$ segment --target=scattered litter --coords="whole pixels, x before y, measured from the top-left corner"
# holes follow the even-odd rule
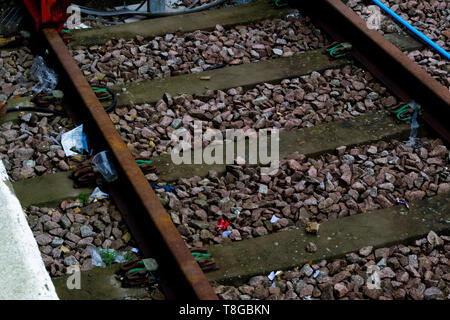
[[[320,273],[320,271],[318,270],[316,270],[313,275],[314,280],[316,278],[317,278]]]
[[[138,253],[140,251],[136,248],[131,248],[131,250],[130,251],[134,253]]]
[[[60,146],[62,146],[60,142],[54,137],[50,136],[46,136],[47,135],[43,136],[43,137],[55,142],[57,144]],[[30,114],[31,116],[31,113]]]
[[[229,222],[223,219],[220,219],[218,226],[216,227],[217,231],[224,230],[229,226]]]
[[[83,206],[82,205],[82,203],[77,201],[76,201],[69,203],[65,205],[63,209],[69,209],[79,207]]]
[[[79,23],[81,24],[72,24],[70,28],[70,30],[75,29],[90,29],[91,27],[83,23]]]
[[[259,188],[259,191],[258,192],[263,194],[267,194],[268,190],[268,189],[267,185],[261,184]]]
[[[420,141],[417,137],[417,130],[419,127],[419,125],[417,121],[419,106],[416,102],[413,101],[413,102],[409,104],[413,107],[414,111],[411,121],[411,127],[409,140],[406,142],[406,146],[416,148],[420,148]]]
[[[238,217],[240,214],[242,210],[242,207],[233,207],[229,210]]]
[[[103,151],[96,154],[92,160],[92,162],[100,173],[101,173],[104,179],[108,182],[112,182],[116,180],[117,180],[118,176],[116,171],[110,159],[108,151]]]
[[[148,259],[143,259],[142,261],[146,269],[146,270],[151,271],[156,271],[158,268],[158,264],[156,260],[152,258],[146,258]]]
[[[173,187],[167,184],[163,186],[159,186],[155,184],[151,184],[152,188],[155,189],[164,189],[164,191],[169,192],[173,192],[178,187]]]
[[[287,15],[286,14],[286,18],[292,18],[290,17],[297,19],[301,18],[300,17],[300,12],[297,10],[295,10],[295,11]]]
[[[271,219],[270,221],[272,224],[276,223],[281,219],[279,218],[274,214]]]
[[[82,154],[84,149],[88,153],[87,141],[86,136],[83,131],[83,124],[74,129],[64,133],[61,136],[61,143],[65,153],[67,157],[70,157],[78,154]]]
[[[109,196],[109,195],[103,192],[102,192],[97,186],[89,197],[89,201],[91,202],[97,200],[107,199]]]
[[[320,224],[319,224],[316,222],[308,222],[306,226],[305,231],[309,233],[316,234],[318,233]]]
[[[209,67],[203,70],[206,71],[213,70],[225,67],[227,65],[225,64],[216,64],[218,65],[214,65]]]
[[[396,199],[396,204],[403,204],[409,211],[410,209],[410,207],[408,203],[404,200],[397,198]]]
[[[92,266],[98,266],[104,268],[107,264],[111,267],[112,263],[123,263],[129,261],[129,252],[119,252],[114,249],[106,248],[108,249],[97,249],[89,245],[86,249],[92,257]]]
[[[106,265],[103,261],[103,260],[100,254],[94,247],[89,246],[88,245],[87,250],[91,256],[92,260],[92,265],[104,268]]]
[[[199,80],[211,80],[211,76],[203,76],[199,78],[201,79]]]
[[[282,274],[282,271],[272,271],[268,276],[268,278],[272,281],[278,276]]]
[[[224,231],[222,234],[223,237],[228,237],[231,233],[233,231]]]
[[[37,94],[42,92],[46,94],[49,93],[56,87],[58,80],[56,73],[51,69],[47,67],[44,60],[41,56],[37,56],[34,61],[30,71],[31,80],[38,81],[32,88],[32,91]]]
[[[305,295],[304,300],[312,300],[311,297],[312,296],[306,296]]]

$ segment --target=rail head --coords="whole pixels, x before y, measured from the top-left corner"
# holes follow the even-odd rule
[[[98,99],[64,43],[57,30],[50,28],[41,30],[44,36],[57,59],[68,83],[74,88],[74,92],[70,92],[68,96],[78,97],[81,104],[76,106],[71,100],[69,114],[81,113],[86,116],[85,121],[92,124],[91,130],[99,134],[94,134],[94,138],[103,145],[109,147],[118,166],[120,177],[117,182],[111,183],[110,187],[111,195],[115,200],[140,248],[146,256],[152,255],[160,261],[160,268],[165,275],[163,290],[167,297],[175,299],[217,300],[217,297],[197,262],[194,259],[167,212],[161,203],[145,177]]]

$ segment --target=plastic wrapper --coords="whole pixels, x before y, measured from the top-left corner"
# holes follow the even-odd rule
[[[272,271],[268,276],[268,277],[272,282],[276,277],[277,276],[279,275],[283,272],[281,271]]]
[[[84,149],[88,153],[87,140],[86,136],[83,131],[83,124],[74,129],[64,133],[61,136],[61,143],[65,152],[66,156],[70,157],[82,153]],[[79,152],[72,151],[74,149]]]
[[[233,231],[224,231],[222,234],[223,237],[228,237],[231,233]]]
[[[97,249],[91,246],[89,246],[86,248],[90,255],[91,255],[92,261],[92,265],[95,266],[102,267],[102,268],[106,267],[106,264],[104,263],[102,258],[100,254]]]
[[[97,186],[89,197],[89,201],[99,200],[106,199],[110,196],[108,194],[103,192],[102,192]]]
[[[415,145],[421,143],[417,137],[417,133],[419,126],[417,119],[419,107],[414,101],[412,104],[414,111],[411,121],[411,127],[409,140],[406,142],[406,146],[411,147],[420,147]]]
[[[41,56],[37,56],[34,61],[32,66],[30,70],[31,79],[38,82],[32,87],[32,91],[36,94],[43,93],[47,94],[51,93],[56,86],[58,82],[58,78],[56,73],[51,69],[47,67],[44,60]]]
[[[275,215],[274,214],[271,218],[270,222],[273,224],[278,222],[280,219],[281,218],[279,218]]]
[[[103,177],[107,182],[111,182],[115,181],[118,177],[117,173],[109,155],[109,151],[102,151],[93,157],[92,162],[95,166],[97,170],[101,173]]]
[[[118,263],[123,263],[129,261],[127,257],[128,256],[128,252],[121,252],[117,251],[114,249],[98,249],[88,245],[87,249],[92,259],[92,265],[104,268],[109,262],[110,261],[105,262],[103,257],[108,254],[112,257],[111,262]]]

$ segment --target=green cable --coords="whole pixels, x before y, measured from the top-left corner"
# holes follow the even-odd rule
[[[401,121],[407,121],[411,119],[411,117],[410,116],[403,118],[401,116],[402,114],[411,110],[413,110],[413,109],[409,104],[405,104],[400,108],[394,111],[391,111],[391,112],[396,114],[397,119]]]
[[[133,273],[138,271],[145,270],[147,271],[148,269],[144,267],[145,268],[135,268],[128,271],[128,273]]]
[[[194,252],[191,254],[194,256],[195,260],[199,260],[207,258],[211,258],[211,255],[210,254],[206,254]]]
[[[138,165],[139,166],[147,164],[151,164],[153,162],[150,160],[136,160],[136,162]]]
[[[283,3],[279,4],[281,3],[279,2],[283,0],[274,0],[275,5],[278,7],[283,7],[289,5],[285,3]]]
[[[329,55],[333,58],[338,58],[343,57],[347,55],[347,52],[345,52],[341,54],[336,55],[334,54],[337,50],[344,49],[350,50],[352,47],[353,46],[349,43],[344,42],[342,43],[337,44],[331,48],[324,50],[329,53]]]

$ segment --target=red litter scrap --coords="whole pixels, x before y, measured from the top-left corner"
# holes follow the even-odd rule
[[[229,222],[225,220],[221,219],[220,220],[218,226],[216,227],[217,231],[224,230],[229,226]]]

